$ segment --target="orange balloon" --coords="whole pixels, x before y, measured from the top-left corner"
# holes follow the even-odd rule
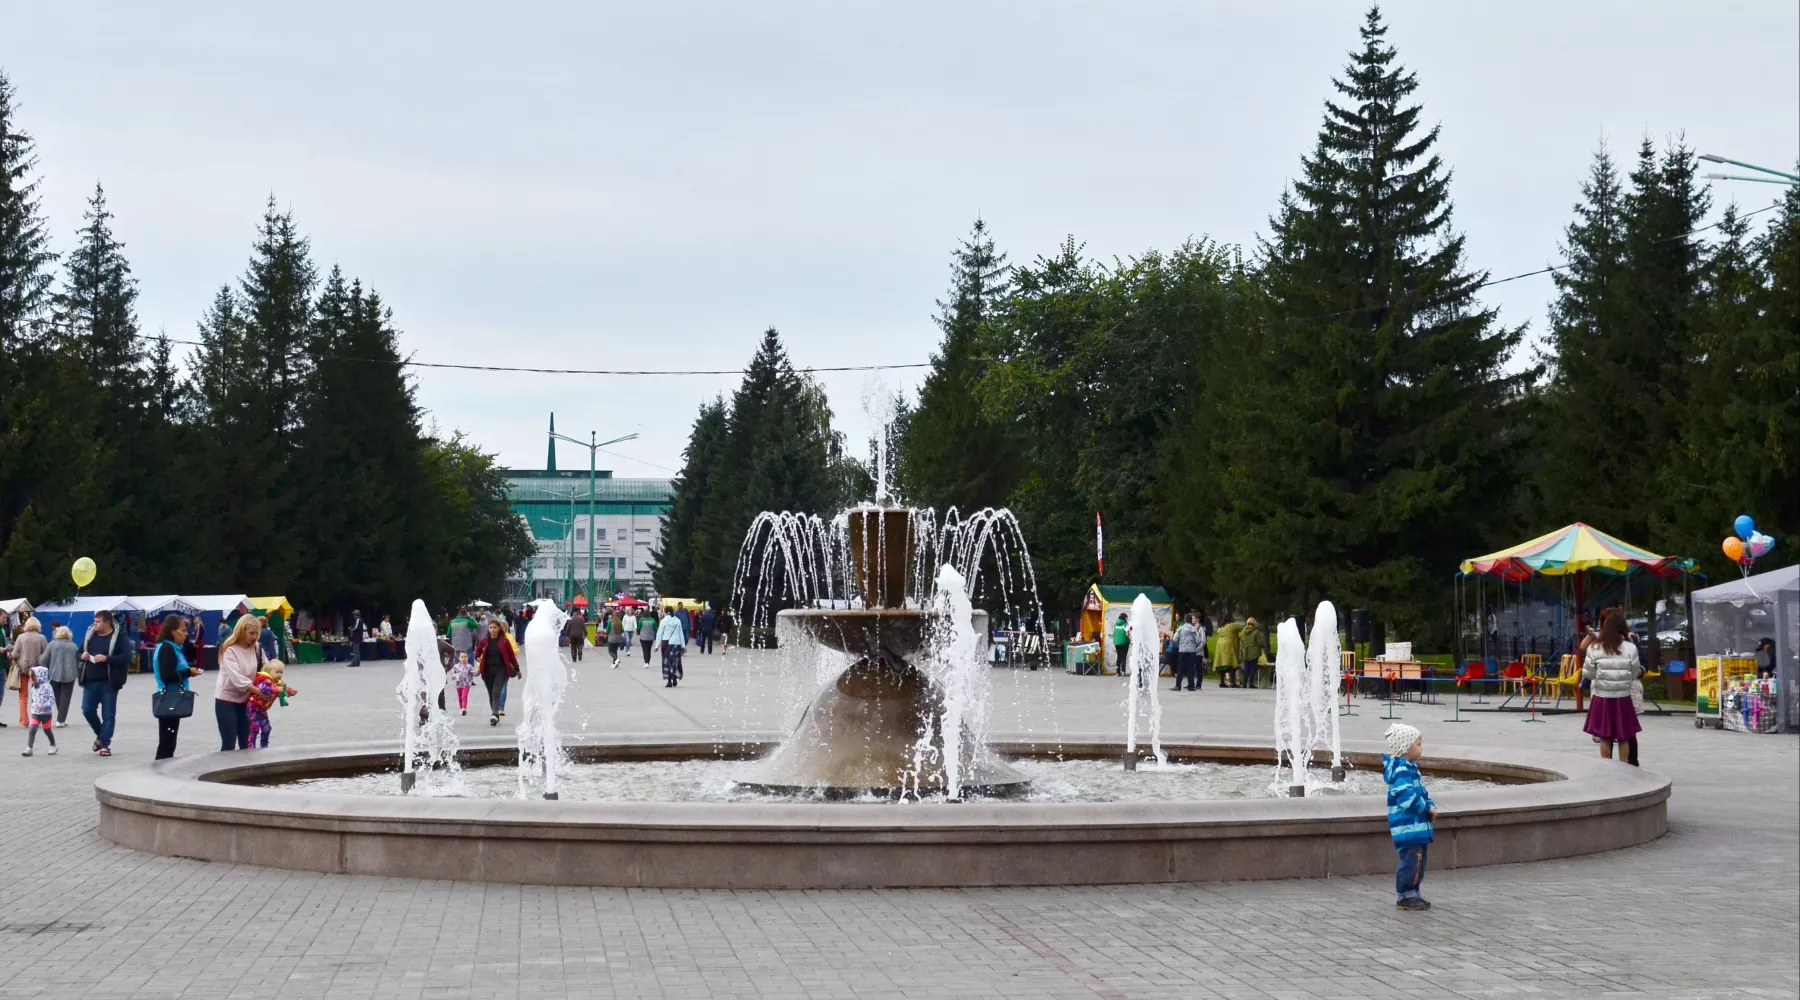
[[[1722,549],[1725,555],[1734,562],[1740,561],[1744,555],[1745,548],[1742,540],[1736,537],[1728,537],[1722,541]]]

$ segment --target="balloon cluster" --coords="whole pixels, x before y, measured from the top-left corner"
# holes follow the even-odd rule
[[[1724,539],[1721,546],[1725,555],[1740,566],[1746,574],[1756,560],[1766,555],[1775,548],[1776,541],[1774,537],[1756,530],[1754,519],[1745,513],[1735,518],[1733,527],[1735,535]]]

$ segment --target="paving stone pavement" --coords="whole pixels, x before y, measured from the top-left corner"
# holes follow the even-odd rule
[[[1669,835],[1645,847],[1562,861],[1429,874],[1424,886],[1437,907],[1428,913],[1396,912],[1387,876],[1248,883],[1010,889],[750,892],[523,887],[456,882],[317,875],[165,858],[118,848],[97,836],[92,780],[103,771],[148,762],[155,744],[146,677],[126,687],[113,759],[92,756],[88,729],[73,714],[58,757],[19,758],[25,737],[16,727],[0,731],[0,841],[9,847],[0,886],[0,998],[728,998],[787,1000],[998,997],[1067,1000],[1584,997],[1800,997],[1800,740],[1695,730],[1689,717],[1646,717],[1642,762],[1674,777]],[[689,656],[686,682],[670,691],[635,662],[615,672],[593,651],[578,667],[564,721],[574,735],[768,726],[775,719],[770,655]],[[279,744],[397,738],[396,663],[296,666],[289,677],[302,694],[274,716]],[[1120,682],[1051,672],[996,672],[994,730],[1039,733],[1112,730],[1120,718]],[[1572,713],[1531,726],[1518,715],[1472,714],[1470,724],[1443,724],[1449,706],[1402,704],[1397,712],[1435,741],[1595,752]],[[1270,729],[1271,693],[1208,688],[1197,694],[1163,693],[1168,733],[1261,736]],[[182,756],[216,748],[207,677],[196,716],[183,726]],[[1386,725],[1379,702],[1344,720],[1345,738],[1375,738]],[[478,707],[458,725],[466,733],[492,732]],[[0,719],[17,719],[9,696]]]

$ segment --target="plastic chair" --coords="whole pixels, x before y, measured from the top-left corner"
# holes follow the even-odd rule
[[[1458,687],[1468,685],[1475,694],[1472,704],[1486,704],[1480,684],[1488,680],[1487,664],[1483,661],[1472,660],[1466,662],[1462,672],[1456,675],[1456,683]]]
[[[1553,708],[1559,706],[1565,691],[1575,698],[1579,706],[1578,694],[1581,677],[1580,669],[1576,666],[1577,660],[1574,654],[1564,654],[1561,658],[1559,673],[1554,677],[1545,678],[1544,683],[1555,688],[1556,698]]]
[[[1526,693],[1528,686],[1535,691],[1538,679],[1530,674],[1525,664],[1521,661],[1514,661],[1503,667],[1501,675],[1501,683],[1511,688],[1506,699],[1498,708],[1502,710],[1516,697]]]

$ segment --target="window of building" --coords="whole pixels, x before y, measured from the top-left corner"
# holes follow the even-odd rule
[[[586,540],[587,528],[577,528],[575,532],[575,541],[582,541]]]
[[[628,537],[626,528],[618,528],[617,533],[616,540],[621,541],[626,541]]]

